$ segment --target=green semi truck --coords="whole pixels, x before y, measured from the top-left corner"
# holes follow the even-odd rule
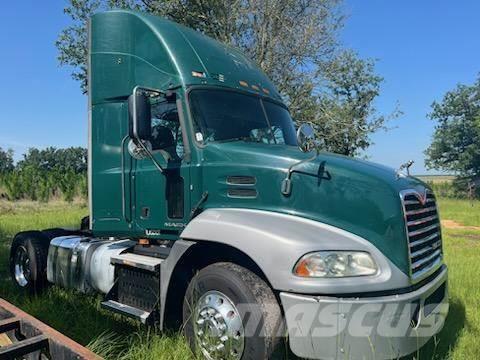
[[[447,270],[443,260],[440,223],[434,195],[425,183],[399,171],[347,157],[317,151],[311,126],[305,124],[296,131],[291,117],[276,88],[257,66],[239,51],[219,43],[195,31],[157,17],[129,11],[111,11],[93,15],[89,27],[89,108],[88,171],[90,213],[79,230],[53,229],[18,233],[13,240],[10,257],[12,278],[19,288],[36,293],[51,283],[83,292],[106,294],[101,307],[163,328],[182,327],[194,351],[208,359],[255,359],[278,358],[286,351],[307,359],[393,359],[416,351],[441,329],[448,311]]]

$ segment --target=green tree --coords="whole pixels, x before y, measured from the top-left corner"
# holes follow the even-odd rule
[[[426,167],[433,169],[454,172],[467,179],[480,179],[480,78],[472,85],[459,85],[454,89],[446,93],[441,102],[433,102],[432,111],[428,116],[437,123],[431,144],[426,151]]]
[[[11,149],[5,150],[0,147],[0,174],[4,174],[10,172],[14,169],[13,152]]]
[[[375,61],[371,59],[360,59],[353,51],[344,51],[329,62],[325,64],[320,80],[323,84],[322,90],[311,107],[316,113],[312,115],[314,127],[324,149],[330,151],[350,156],[358,155],[372,144],[370,135],[380,130],[388,130],[387,123],[388,121],[401,115],[400,111],[396,109],[389,115],[379,114],[374,105],[375,100],[380,94],[380,88],[383,78],[375,73]]]
[[[63,195],[64,200],[68,202],[72,202],[77,192],[77,184],[79,179],[73,171],[69,170],[61,175],[59,183],[58,183],[61,191]]]
[[[21,199],[23,196],[23,190],[22,179],[20,175],[19,171],[15,170],[9,173],[8,173],[3,176],[3,181],[8,199],[12,201]]]
[[[86,179],[87,167],[87,149],[76,147],[61,149],[50,147],[45,149],[30,148],[16,166],[1,176],[2,183],[6,194],[10,200],[27,199],[35,201],[39,201],[48,202],[52,196],[55,197],[63,196],[66,201],[72,201],[77,194],[86,197],[87,191],[87,183]]]
[[[17,168],[22,169],[28,167],[33,167],[45,171],[57,171],[63,173],[67,171],[72,171],[75,173],[79,173],[86,172],[87,168],[87,151],[85,148],[77,147],[73,147],[62,149],[57,149],[53,147],[50,147],[42,150],[34,148],[28,149],[27,153],[23,155],[23,159],[17,163]]]

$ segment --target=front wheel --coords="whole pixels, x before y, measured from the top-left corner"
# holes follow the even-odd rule
[[[279,358],[283,352],[285,346],[283,342],[285,334],[280,308],[271,288],[259,277],[247,269],[232,263],[216,263],[206,267],[197,273],[189,284],[183,306],[183,315],[185,327],[185,334],[193,351],[208,360],[221,359],[230,359],[235,360]]]

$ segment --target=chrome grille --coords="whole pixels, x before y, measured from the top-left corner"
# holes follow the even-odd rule
[[[401,193],[402,202],[405,218],[405,222],[408,241],[410,264],[410,271],[412,280],[416,282],[421,280],[436,270],[442,264],[442,250],[441,229],[435,197],[433,193],[427,190],[423,195],[413,190],[408,190]]]

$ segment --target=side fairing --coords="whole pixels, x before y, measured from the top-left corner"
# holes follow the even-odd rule
[[[91,193],[93,209],[93,230],[97,233],[110,232],[112,236],[127,231],[131,228],[131,197],[129,193],[131,188],[131,178],[128,174],[127,169],[131,169],[133,161],[129,154],[124,140],[128,131],[128,111],[126,102],[113,102],[94,105],[92,111],[91,151],[93,159],[92,164],[92,184]]]

